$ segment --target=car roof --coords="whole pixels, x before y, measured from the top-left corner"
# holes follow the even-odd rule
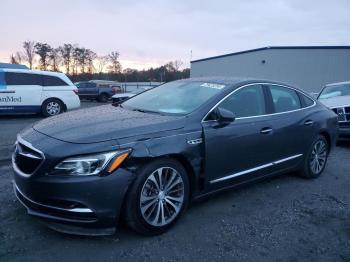
[[[328,84],[325,86],[333,86],[346,84],[350,84],[350,81],[343,81],[345,82],[340,82]]]
[[[287,86],[291,86],[289,85],[284,83],[271,80],[264,79],[260,79],[244,77],[194,77],[196,78],[191,78],[180,80],[178,81],[186,81],[193,82],[197,81],[206,82],[211,82],[226,85],[229,87],[236,86],[240,86],[244,84],[255,83],[265,83],[278,84]]]

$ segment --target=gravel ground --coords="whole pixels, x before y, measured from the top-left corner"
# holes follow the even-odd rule
[[[25,214],[25,210],[15,199],[11,186],[12,172],[9,160],[0,160],[0,261],[119,261],[123,260],[134,261],[302,261],[350,261],[350,145],[345,143],[333,150],[325,171],[319,179],[307,180],[296,177],[292,174],[284,175],[238,189],[219,194],[206,200],[192,205],[175,227],[165,234],[155,237],[144,237],[134,234],[121,224],[116,235],[105,237],[81,237],[62,234],[46,228],[33,218]],[[28,116],[0,118],[0,146],[11,145],[20,129],[41,118]],[[93,103],[84,103],[84,107],[97,105]]]

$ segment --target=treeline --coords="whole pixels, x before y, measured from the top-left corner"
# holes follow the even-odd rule
[[[139,70],[127,68],[123,69],[119,59],[119,52],[113,51],[106,55],[99,55],[90,49],[74,44],[64,44],[58,47],[53,47],[46,43],[30,41],[23,42],[23,50],[15,53],[10,56],[10,63],[17,64],[26,63],[30,69],[36,69],[63,72],[67,74],[73,82],[95,79],[116,80],[122,82],[132,82],[157,81],[166,82],[189,77],[189,69],[181,69],[184,63],[180,60],[172,61],[162,66],[145,70]]]

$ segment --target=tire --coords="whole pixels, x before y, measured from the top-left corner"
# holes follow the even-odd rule
[[[62,113],[63,111],[64,113],[64,105],[61,101],[57,99],[52,98],[44,101],[44,102],[42,105],[42,114],[46,117],[54,116]]]
[[[326,166],[328,157],[329,150],[329,146],[328,142],[323,135],[319,135],[313,142],[304,161],[303,166],[299,173],[302,177],[311,179],[312,178],[316,178],[320,176],[324,170]]]
[[[137,174],[136,179],[129,190],[126,198],[124,219],[129,227],[138,233],[149,236],[162,234],[175,224],[188,206],[189,198],[189,183],[186,171],[182,165],[176,161],[171,159],[158,159],[144,166]],[[158,180],[161,173],[162,183]]]
[[[103,93],[104,94],[100,94],[98,97],[98,101],[104,103],[106,103],[108,101],[109,97],[108,95]]]

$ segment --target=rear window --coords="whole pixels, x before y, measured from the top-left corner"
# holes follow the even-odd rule
[[[293,90],[285,87],[275,85],[271,85],[269,86],[271,93],[275,110],[276,113],[291,111],[296,110],[301,108],[301,105],[299,97],[297,93]]]
[[[43,85],[46,86],[68,86],[68,84],[64,81],[58,77],[52,76],[44,75],[42,76],[43,78]]]
[[[7,85],[42,85],[42,79],[41,75],[37,74],[29,73],[22,73],[10,72],[6,72],[5,75],[5,80]]]

